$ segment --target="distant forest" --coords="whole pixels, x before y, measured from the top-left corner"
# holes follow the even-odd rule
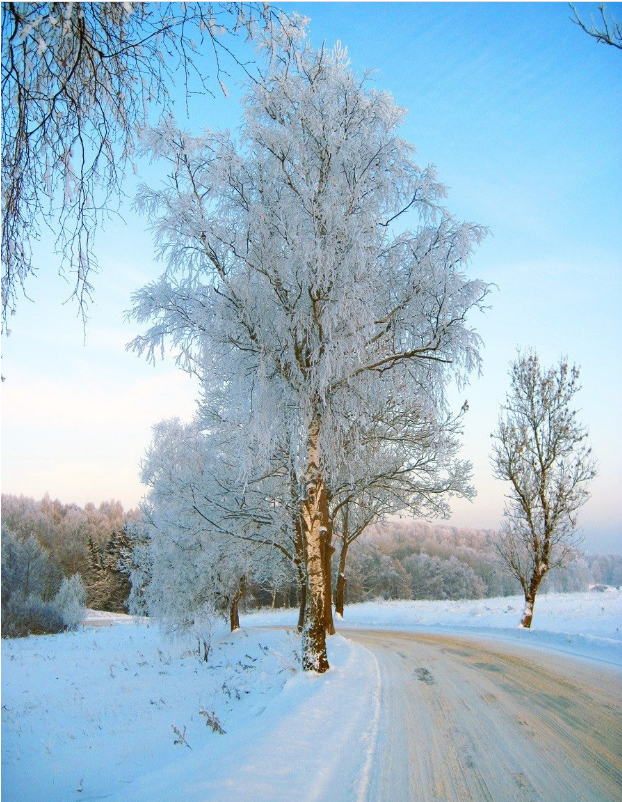
[[[48,563],[46,573],[69,577],[78,573],[86,590],[88,607],[116,612],[127,612],[126,603],[130,587],[128,573],[122,570],[123,555],[128,556],[131,547],[127,537],[127,524],[139,518],[138,510],[125,511],[119,501],[104,502],[97,507],[89,502],[83,509],[75,504],[64,504],[45,495],[40,501],[27,497],[2,494],[2,512],[3,580],[5,571],[5,546],[11,540],[25,542],[34,538],[43,552],[36,557],[41,560],[42,555]]]
[[[346,573],[346,604],[378,599],[461,599],[506,596],[521,592],[517,582],[504,568],[495,552],[496,532],[405,520],[391,520],[371,527],[350,548]],[[127,612],[126,603],[130,588],[128,570],[131,563],[132,544],[128,534],[128,525],[139,520],[139,510],[125,511],[119,502],[111,501],[82,508],[75,504],[63,504],[47,495],[39,501],[27,497],[2,494],[3,576],[5,543],[33,540],[40,546],[58,585],[60,578],[79,574],[86,590],[88,607],[116,612]],[[549,574],[543,590],[561,592],[583,591],[596,585],[622,586],[622,555],[578,554],[576,559],[567,569]],[[247,597],[245,606],[295,606],[299,599],[298,589],[293,581],[291,586],[278,588],[252,587]]]
[[[522,591],[517,580],[510,575],[497,556],[495,545],[498,536],[496,531],[463,528],[409,520],[391,521],[374,525],[353,544],[348,579],[348,602],[371,600],[376,598],[449,599],[495,597],[518,594]],[[565,592],[584,591],[596,585],[622,586],[622,555],[589,555],[578,552],[576,558],[566,569],[550,572],[541,588],[546,592]]]

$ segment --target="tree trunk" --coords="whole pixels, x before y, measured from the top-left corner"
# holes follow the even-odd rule
[[[297,628],[299,633],[303,633],[306,604],[307,589],[306,584],[306,573],[304,567],[304,543],[300,519],[296,519],[296,556],[294,562],[297,570],[298,576],[300,595],[299,612]]]
[[[335,635],[335,629],[332,611],[332,559],[335,549],[332,545],[332,523],[331,521],[328,530],[324,535],[322,544],[323,554],[323,567],[325,583],[325,593],[324,620],[325,630],[328,635]]]
[[[302,633],[304,626],[304,620],[306,608],[306,581],[301,584],[301,595],[297,628],[298,632]]]
[[[530,583],[524,592],[525,600],[525,605],[523,615],[519,627],[524,628],[530,628],[532,623],[533,613],[537,591],[542,580],[543,576],[533,576]]]
[[[316,417],[310,426],[308,444],[308,465],[305,477],[305,496],[301,506],[301,514],[300,519],[302,530],[306,572],[306,602],[302,640],[302,669],[324,673],[329,667],[326,649],[325,611],[326,597],[325,564],[325,545],[329,528],[328,508],[325,485],[319,469],[319,421]]]
[[[349,544],[347,538],[347,533],[344,531],[339,560],[339,564],[336,587],[335,600],[335,613],[341,618],[343,618],[344,605],[345,601],[345,591],[346,583],[345,570],[347,553]]]
[[[244,576],[242,576],[239,582],[239,586],[232,600],[230,610],[230,624],[231,632],[240,629],[239,610],[239,603],[243,597],[246,589],[246,581]]]

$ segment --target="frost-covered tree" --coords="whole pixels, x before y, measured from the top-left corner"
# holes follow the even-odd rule
[[[63,580],[62,573],[51,558],[46,549],[42,547],[34,536],[18,537],[2,525],[2,562],[1,625],[2,637],[20,637],[28,635],[58,632],[63,629],[62,617],[53,603],[53,599]]]
[[[54,236],[62,272],[72,275],[75,295],[84,314],[92,291],[91,273],[98,267],[94,252],[94,233],[107,214],[118,209],[125,169],[134,152],[138,132],[154,113],[169,113],[177,95],[225,89],[226,68],[235,62],[247,72],[251,65],[236,52],[235,39],[269,33],[273,26],[297,27],[283,12],[261,3],[27,2],[2,2],[2,329],[4,333],[8,315],[15,312],[18,294],[42,266],[33,262],[33,241],[39,240],[46,225]]]
[[[154,155],[169,160],[170,179],[162,188],[142,188],[137,204],[150,215],[160,256],[167,264],[162,278],[135,293],[132,319],[150,326],[132,347],[152,359],[166,343],[178,348],[180,366],[199,375],[208,387],[218,383],[228,406],[247,406],[246,432],[252,463],[241,467],[252,477],[269,468],[274,451],[287,449],[295,493],[296,525],[301,533],[307,593],[303,641],[303,668],[322,672],[327,669],[325,630],[331,524],[328,494],[333,477],[357,479],[357,467],[367,452],[365,433],[380,406],[412,404],[420,415],[437,421],[445,410],[445,389],[450,379],[464,380],[479,364],[479,337],[465,321],[470,310],[481,306],[489,289],[483,282],[467,278],[465,271],[473,248],[486,233],[479,225],[457,222],[441,204],[445,191],[432,168],[418,167],[413,148],[396,133],[404,115],[388,93],[371,89],[350,70],[345,49],[313,51],[305,39],[274,39],[262,80],[249,87],[238,145],[228,133],[209,132],[194,138],[169,123],[152,131],[147,142]]]
[[[38,596],[47,601],[53,597],[60,586],[62,579],[62,573],[51,558],[47,550],[39,544],[36,538],[32,535],[25,537],[17,537],[3,525],[2,530],[2,599],[7,599],[11,596],[17,596],[26,597],[32,595]]]
[[[520,626],[531,627],[536,595],[542,581],[551,569],[564,566],[573,558],[579,541],[576,532],[578,510],[589,499],[588,486],[596,474],[595,463],[587,442],[587,430],[580,422],[573,406],[574,397],[580,388],[578,368],[561,359],[557,367],[543,369],[536,353],[532,351],[517,356],[510,369],[511,384],[493,439],[492,465],[495,477],[510,482],[500,535],[499,554],[509,569],[519,580],[525,596],[525,607]]]
[[[448,500],[453,496],[472,497],[474,491],[470,485],[470,463],[457,458],[463,411],[457,416],[440,416],[434,419],[421,413],[411,399],[407,404],[402,403],[399,390],[394,398],[381,398],[374,417],[367,409],[371,421],[358,448],[350,455],[346,453],[347,470],[343,484],[333,477],[329,490],[331,515],[335,539],[339,549],[339,561],[335,590],[335,612],[343,617],[346,580],[346,563],[349,547],[370,525],[390,513],[407,512],[414,517],[448,516],[449,510]]]
[[[129,576],[125,566],[131,558],[131,544],[126,532],[122,530],[112,533],[105,543],[98,547],[91,538],[88,543],[89,557],[89,567],[86,586],[89,606],[97,610],[127,613],[127,601],[130,590]]]
[[[484,583],[475,573],[471,567],[452,556],[448,560],[425,554],[412,554],[401,561],[409,576],[412,599],[450,600],[481,598],[485,595],[486,587]]]
[[[53,600],[53,605],[61,616],[63,623],[65,629],[72,631],[77,629],[84,619],[86,610],[86,590],[79,574],[75,574],[69,578],[63,578],[61,585]]]
[[[359,541],[352,549],[351,578],[348,593],[351,602],[358,602],[371,601],[379,599],[387,600],[394,599],[411,599],[409,577],[400,561],[388,555],[382,553],[377,544],[369,542]]]
[[[202,642],[205,658],[209,649],[210,635],[218,619],[228,617],[231,629],[239,628],[239,606],[248,584],[264,581],[293,570],[294,545],[286,540],[292,530],[291,521],[284,521],[282,511],[270,502],[272,477],[262,477],[261,481],[239,482],[232,439],[202,431],[198,423],[186,424],[171,419],[155,426],[153,441],[143,465],[142,477],[149,490],[143,509],[143,516],[135,528],[136,541],[132,556],[134,564],[130,602],[134,613],[143,612],[161,621],[170,633],[191,632]]]

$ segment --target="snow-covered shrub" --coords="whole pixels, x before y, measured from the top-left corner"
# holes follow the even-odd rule
[[[22,596],[18,594],[13,596],[2,605],[2,638],[8,638],[25,637],[29,635],[51,634],[63,631],[64,623],[61,615],[52,603],[46,602],[36,595]]]
[[[86,590],[79,574],[75,574],[70,578],[64,578],[58,591],[53,601],[53,605],[61,618],[64,628],[71,631],[75,630],[84,619],[86,608]]]
[[[47,552],[38,542],[34,536],[17,537],[3,526],[2,531],[2,637],[22,637],[32,634],[54,633],[63,630],[63,622],[51,600],[61,584],[62,574]]]

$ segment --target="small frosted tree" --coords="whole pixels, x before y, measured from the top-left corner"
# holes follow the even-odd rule
[[[76,630],[83,621],[85,616],[86,608],[86,590],[79,574],[75,574],[69,578],[64,578],[58,591],[53,601],[53,605],[61,616],[65,629],[72,631]]]
[[[495,477],[510,482],[498,546],[499,554],[510,571],[518,578],[525,596],[525,607],[520,626],[531,627],[536,595],[543,579],[552,569],[564,566],[572,559],[579,542],[576,530],[578,509],[589,499],[588,486],[596,474],[595,463],[587,442],[587,433],[572,405],[579,387],[579,370],[562,359],[556,367],[544,370],[536,353],[531,351],[517,356],[510,369],[511,384],[493,439],[492,465]]]
[[[46,550],[33,535],[18,538],[2,524],[2,637],[21,637],[31,634],[39,634],[57,632],[63,630],[63,621],[53,602],[53,598],[63,580],[62,574]]]
[[[227,406],[247,405],[246,438],[253,443],[248,473],[257,476],[278,450],[286,450],[295,510],[294,524],[301,537],[307,593],[303,634],[303,668],[322,672],[328,668],[325,633],[331,529],[330,500],[331,477],[341,476],[371,453],[364,441],[370,412],[398,397],[434,420],[446,410],[445,389],[451,379],[463,380],[479,366],[479,337],[465,321],[470,310],[482,307],[489,287],[464,273],[472,251],[486,233],[479,225],[457,222],[442,205],[445,190],[432,167],[418,167],[413,148],[396,134],[404,115],[388,93],[371,90],[350,70],[345,49],[313,51],[307,40],[272,39],[263,78],[249,88],[239,146],[228,134],[209,132],[196,138],[169,124],[152,131],[147,142],[153,153],[169,161],[171,179],[160,189],[142,188],[138,204],[150,215],[159,251],[167,266],[160,280],[135,293],[133,319],[150,327],[132,343],[135,350],[152,358],[167,343],[178,347],[180,366],[199,375],[209,387],[218,382]],[[409,216],[412,229],[400,226]]]
[[[283,510],[269,500],[274,477],[264,476],[258,482],[247,478],[243,484],[239,481],[236,465],[238,453],[230,435],[203,431],[197,421],[187,425],[171,419],[155,426],[153,441],[143,464],[142,479],[150,489],[142,508],[143,516],[135,528],[131,605],[134,612],[144,612],[161,621],[171,634],[191,632],[202,645],[204,656],[208,653],[211,636],[220,619],[228,617],[231,630],[239,628],[239,606],[248,584],[269,580],[281,572],[293,572],[293,544],[286,542],[292,529],[290,520],[283,522]]]
[[[37,596],[50,602],[60,586],[63,576],[48,552],[32,534],[27,537],[17,537],[3,525],[2,530],[2,600],[7,599],[12,596],[25,598],[31,595]]]

